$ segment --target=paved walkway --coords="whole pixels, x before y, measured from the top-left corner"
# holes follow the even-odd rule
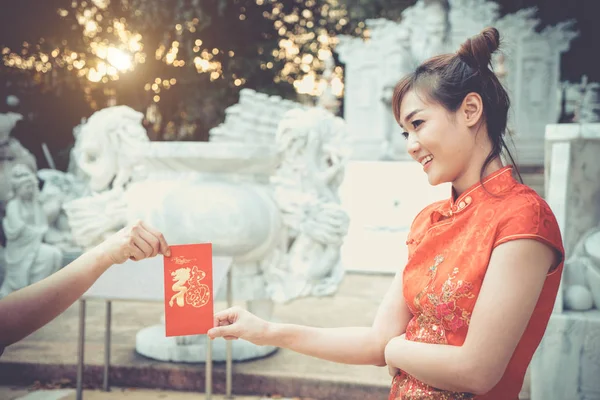
[[[351,399],[364,400],[385,398],[390,382],[386,368],[343,365],[316,359],[281,349],[265,359],[235,363],[233,369],[233,393],[237,395],[280,396],[320,399]],[[116,386],[204,392],[204,364],[165,363],[148,359],[135,352],[135,335],[141,328],[157,324],[163,312],[162,304],[115,302],[113,306],[111,368],[111,384]],[[78,325],[78,308],[75,304],[54,321],[22,341],[7,348],[0,360],[0,384],[29,386],[38,381],[65,387],[74,387],[76,372]],[[352,326],[368,326],[372,321],[378,306],[391,281],[392,276],[348,274],[335,297],[299,299],[291,304],[276,306],[275,317],[279,321],[325,327]],[[85,383],[87,388],[101,388],[102,375],[104,336],[104,303],[88,301],[86,315],[86,358]],[[213,368],[213,393],[224,393],[224,364],[215,364]],[[215,309],[225,308],[223,303],[217,303]]]
[[[204,399],[203,394],[188,392],[123,388],[115,388],[109,392],[97,390],[85,390],[83,396],[85,400],[164,400],[193,400]],[[5,400],[76,400],[75,389],[64,389],[48,390],[30,391],[26,389],[7,386],[0,386],[0,399]],[[269,400],[269,398],[253,396],[236,396],[235,400]],[[224,396],[214,395],[211,400],[226,400]],[[300,399],[281,398],[278,400],[298,400]]]

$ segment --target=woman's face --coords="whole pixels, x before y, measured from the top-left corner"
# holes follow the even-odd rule
[[[453,182],[460,178],[466,171],[471,163],[471,159],[475,149],[475,138],[468,126],[463,122],[460,116],[460,109],[455,113],[448,112],[443,106],[429,101],[411,89],[403,98],[400,109],[400,123],[404,130],[404,135],[407,140],[407,150],[410,156],[422,165],[431,185],[436,185],[447,182]]]

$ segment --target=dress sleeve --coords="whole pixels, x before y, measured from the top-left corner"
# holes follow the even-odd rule
[[[527,196],[526,198],[510,207],[505,210],[505,214],[498,226],[494,243],[494,248],[499,245],[513,240],[524,239],[530,239],[537,240],[544,243],[554,249],[559,257],[557,264],[553,268],[553,270],[564,261],[564,251],[562,239],[559,227],[555,217],[549,206],[543,199],[532,196]]]

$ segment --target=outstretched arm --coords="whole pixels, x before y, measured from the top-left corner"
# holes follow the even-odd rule
[[[0,330],[0,354],[5,347],[22,339],[51,321],[65,310],[84,294],[101,275],[113,264],[121,264],[130,258],[136,260],[155,256],[160,252],[168,256],[169,249],[163,235],[139,222],[131,226],[124,228],[93,249],[85,253],[74,261],[49,277],[10,294],[0,300],[0,322],[3,326]]]
[[[287,324],[282,324],[265,321],[240,308],[236,307],[217,313],[215,317],[215,327],[208,332],[209,338],[224,337],[228,339],[235,339],[239,338],[247,340],[258,345],[268,345],[287,348],[299,353],[335,362],[350,364],[376,365],[381,366],[385,365],[384,350],[387,343],[390,339],[403,333],[411,316],[402,296],[402,272],[399,272],[394,279],[392,285],[379,308],[373,325],[368,327],[321,328]]]

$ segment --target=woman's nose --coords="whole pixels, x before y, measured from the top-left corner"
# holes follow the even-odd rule
[[[410,156],[418,152],[420,148],[420,145],[416,137],[416,135],[412,133],[408,135],[407,142],[407,152],[408,152]]]

